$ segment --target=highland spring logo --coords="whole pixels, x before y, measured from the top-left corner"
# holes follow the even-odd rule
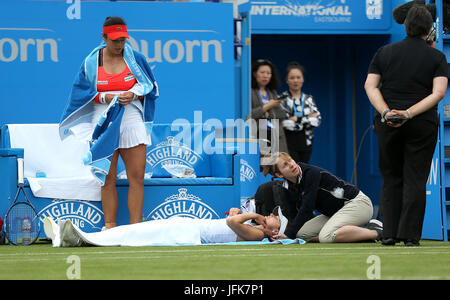
[[[246,181],[250,182],[255,178],[256,174],[255,170],[254,169],[246,160],[242,159],[240,161],[241,166],[240,171],[240,181],[242,182],[246,182]]]
[[[192,168],[202,157],[186,145],[177,141],[172,136],[168,136],[167,141],[157,144],[147,155],[147,163],[153,168],[159,165],[163,166],[166,165],[175,165],[177,164],[186,165]]]
[[[264,155],[279,152],[279,131],[280,126],[278,118],[270,121],[276,127],[270,131],[271,137],[267,137],[267,130],[256,130],[267,126],[267,119],[262,119],[257,121],[253,119],[244,120],[240,119],[235,120],[227,119],[225,124],[216,119],[202,120],[202,111],[194,111],[194,123],[184,119],[178,119],[171,123],[169,133],[164,130],[153,128],[155,144],[149,147],[146,157],[147,166],[154,177],[163,177],[169,174],[175,177],[189,177],[189,172],[205,174],[209,172],[209,165],[206,156],[216,154],[237,154]],[[256,172],[247,161],[241,159],[241,180],[251,181],[255,176]]]
[[[163,203],[159,205],[151,211],[146,220],[168,219],[174,217],[185,217],[197,219],[208,219],[219,218],[219,216],[211,207],[204,203],[202,201],[200,198],[192,194],[188,194],[187,188],[178,188],[178,193],[167,197]]]
[[[249,117],[247,120],[239,119],[226,119],[224,123],[220,120],[214,118],[203,120],[202,111],[194,111],[193,123],[185,119],[176,119],[171,124],[171,130],[177,132],[174,136],[172,140],[183,144],[194,151],[196,155],[209,154],[233,154],[235,151],[230,147],[224,147],[224,144],[231,143],[241,143],[252,140],[259,140],[259,153],[264,154],[279,152],[279,130],[282,129],[279,119],[270,119],[270,122],[273,126],[270,132],[271,137],[267,136],[267,119],[260,119],[256,120]],[[245,149],[239,149],[239,153],[254,154],[258,154],[258,147],[253,142]],[[193,126],[198,126],[202,126],[201,130],[206,134],[193,134]]]
[[[100,229],[102,224],[103,216],[103,212],[98,208],[92,204],[87,201],[66,200],[56,199],[50,204],[43,208],[39,213],[41,221],[43,221],[46,217],[50,217],[56,220],[68,219],[74,224],[85,231],[89,232],[95,229]]]

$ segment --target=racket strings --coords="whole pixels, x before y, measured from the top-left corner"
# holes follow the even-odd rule
[[[29,204],[25,203],[16,203],[9,212],[7,217],[5,221],[7,236],[8,240],[14,244],[19,245],[28,245],[34,242],[38,237],[40,231],[39,229],[40,221],[35,211]]]

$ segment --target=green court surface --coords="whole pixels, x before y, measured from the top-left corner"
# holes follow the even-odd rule
[[[352,279],[360,280],[373,279],[422,279],[427,280],[450,279],[450,243],[434,241],[422,240],[420,247],[405,247],[402,243],[395,246],[383,246],[377,243],[333,244],[278,245],[200,246],[144,247],[95,247],[73,248],[54,248],[48,243],[40,243],[29,246],[0,246],[0,279],[79,279],[84,280],[107,279],[210,280],[251,280]]]

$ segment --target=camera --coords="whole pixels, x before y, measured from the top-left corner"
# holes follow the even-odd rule
[[[392,123],[397,124],[402,122],[408,118],[403,117],[405,116],[399,115],[393,115],[395,116],[390,116],[386,118],[386,120]]]
[[[288,92],[285,92],[277,96],[276,100],[283,100],[289,96]]]

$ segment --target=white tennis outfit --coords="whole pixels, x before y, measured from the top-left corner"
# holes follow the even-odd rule
[[[120,133],[119,148],[131,148],[141,144],[144,144],[148,146],[151,145],[151,136],[147,132],[144,123],[141,111],[143,110],[142,104],[139,100],[135,100],[129,104],[124,106],[124,112],[120,128]],[[92,120],[92,131],[93,131],[99,119],[101,114],[105,111],[109,104],[103,104],[95,103],[94,108],[94,112]],[[108,94],[116,94],[124,92],[122,91],[120,92],[108,92]]]
[[[238,237],[234,231],[226,224],[226,218],[222,219],[192,219],[199,223],[201,243],[203,244],[208,243],[219,243],[236,242]]]
[[[52,239],[53,247],[69,247],[89,245],[100,246],[144,246],[167,245],[197,245],[209,243],[224,243],[237,241],[237,236],[226,223],[226,219],[196,219],[177,217],[169,219],[164,219],[119,226],[114,228],[98,232],[90,233],[85,233],[69,220],[62,220],[57,224],[50,218],[44,219],[44,229],[47,236]]]

